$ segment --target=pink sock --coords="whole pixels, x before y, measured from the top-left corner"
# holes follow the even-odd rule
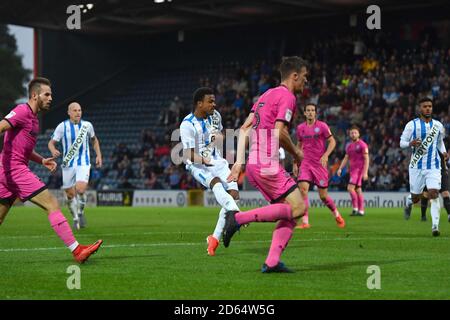
[[[281,254],[287,246],[290,239],[293,233],[293,229],[296,227],[296,222],[293,218],[292,220],[280,220],[277,224],[272,237],[272,241],[268,256],[265,262],[269,267],[273,267],[279,263]]]
[[[309,222],[309,215],[308,211],[309,207],[309,202],[308,195],[307,195],[303,198],[305,205],[305,210],[304,214],[302,218],[303,223],[308,224]]]
[[[73,251],[76,248],[72,248],[77,244],[78,244],[68,223],[66,219],[63,215],[60,210],[54,212],[49,214],[48,218],[52,227],[61,240],[65,243],[65,245]]]
[[[358,196],[358,194],[354,190],[349,192],[351,197],[352,203],[352,207],[355,209],[359,208],[358,201],[359,201]]]
[[[337,216],[337,210],[336,206],[334,202],[330,196],[327,196],[326,200],[324,202],[325,205],[332,211],[333,215]]]
[[[272,222],[283,219],[284,220],[288,220],[292,219],[292,214],[290,205],[286,204],[279,203],[243,212],[240,212],[235,215],[236,220],[240,225],[245,224],[252,222]]]
[[[363,193],[359,193],[358,196],[358,206],[359,212],[364,212],[364,198]]]

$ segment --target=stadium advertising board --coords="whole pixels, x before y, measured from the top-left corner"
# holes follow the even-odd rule
[[[95,190],[88,190],[86,191],[87,199],[86,206],[89,207],[96,207],[97,205],[97,191]],[[64,190],[60,189],[53,189],[49,191],[54,195],[55,195],[58,201],[58,202],[61,206],[65,204],[67,200],[66,201],[66,196]],[[26,206],[34,206],[34,204],[30,201],[28,201],[23,204]]]
[[[365,208],[402,208],[405,206],[408,193],[404,192],[364,192]],[[255,207],[267,205],[268,203],[261,194],[259,191],[241,191],[239,205],[241,207]],[[351,199],[347,192],[329,192],[329,194],[334,201],[337,207],[348,208],[352,207]],[[204,207],[219,207],[213,193],[209,191],[205,191],[204,196]],[[309,198],[309,203],[310,207],[324,207],[323,201],[322,203],[317,192],[310,192],[308,196]]]
[[[133,195],[133,191],[98,191],[97,194],[97,205],[100,206],[131,206],[132,204]]]
[[[135,190],[133,198],[133,206],[136,207],[183,207],[187,206],[187,191],[174,191],[166,190],[162,191],[154,190]]]

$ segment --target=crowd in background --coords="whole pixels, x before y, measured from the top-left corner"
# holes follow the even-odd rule
[[[348,128],[355,123],[361,128],[361,137],[369,146],[370,163],[369,170],[369,179],[363,188],[367,190],[408,190],[408,174],[409,150],[399,149],[400,135],[407,122],[417,116],[417,101],[426,95],[434,100],[434,117],[440,120],[449,132],[450,126],[450,77],[450,48],[441,48],[434,34],[425,33],[414,46],[399,47],[389,34],[379,32],[374,34],[366,34],[335,37],[315,42],[298,53],[310,63],[307,88],[297,98],[297,112],[291,127],[293,138],[296,126],[304,120],[302,109],[306,102],[312,102],[318,105],[318,118],[329,125],[337,142],[336,149],[329,158],[330,190],[344,190],[348,181],[348,174],[338,177],[336,172],[345,153],[345,146],[349,142]],[[113,153],[113,167],[108,170],[116,170],[120,188],[135,188],[127,181],[131,178],[141,179],[145,189],[188,189],[201,187],[181,166],[176,166],[171,162],[170,155],[172,144],[170,140],[171,133],[178,128],[182,120],[192,109],[192,102],[175,97],[160,109],[160,128],[143,130],[140,150],[133,153],[123,144],[119,143]],[[224,128],[236,129],[243,123],[253,104],[262,93],[279,84],[278,62],[258,61],[251,64],[234,63],[232,71],[218,75],[217,81],[210,81],[210,75],[205,75],[199,79],[198,86],[208,86],[214,88],[217,108],[221,114]],[[101,178],[103,172],[95,172],[94,186]],[[140,163],[134,171],[131,164],[133,158]],[[290,163],[288,158],[285,165],[291,171]],[[155,130],[164,130],[163,134],[156,134]]]

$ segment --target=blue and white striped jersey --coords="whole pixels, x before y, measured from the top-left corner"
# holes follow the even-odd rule
[[[86,166],[90,165],[89,140],[95,136],[93,125],[89,121],[81,120],[79,124],[74,124],[69,120],[65,120],[58,125],[52,135],[51,139],[61,143],[63,148],[62,157],[63,159],[65,157],[70,147],[76,139],[78,135],[79,130],[83,124],[88,124],[88,131],[84,138],[83,142],[74,158],[70,161],[67,167]]]
[[[223,158],[218,149],[211,141],[211,134],[218,131],[221,132],[223,129],[221,115],[216,109],[214,113],[205,119],[196,117],[192,112],[184,118],[180,126],[181,141],[184,149],[190,149],[194,148],[202,157],[211,157],[214,159],[219,159]]]
[[[400,147],[407,148],[412,140],[419,139],[423,142],[430,132],[433,125],[437,124],[438,135],[428,147],[422,157],[417,163],[416,168],[419,169],[441,169],[441,160],[438,151],[445,154],[446,150],[443,140],[445,133],[445,129],[441,122],[435,119],[431,119],[431,121],[427,123],[419,118],[417,118],[408,122],[401,136],[400,143]],[[412,148],[413,155],[416,148]]]

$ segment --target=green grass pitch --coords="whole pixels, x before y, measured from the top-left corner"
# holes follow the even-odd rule
[[[339,230],[327,209],[313,209],[310,214],[311,230],[297,230],[281,259],[296,272],[292,274],[261,274],[260,269],[268,250],[274,223],[254,223],[234,236],[229,248],[219,247],[215,257],[207,257],[205,239],[214,228],[219,209],[198,207],[182,208],[87,208],[88,228],[75,232],[78,241],[86,244],[102,238],[105,245],[81,267],[81,289],[68,290],[66,283],[69,275],[66,268],[76,264],[68,250],[53,232],[44,213],[38,208],[17,207],[12,209],[0,229],[0,299],[204,299],[208,300],[245,299],[450,299],[450,227],[443,209],[441,213],[441,237],[431,237],[431,221],[421,223],[417,207],[409,221],[404,221],[402,209],[368,209],[365,217],[348,217],[349,210],[341,210],[348,226]],[[368,290],[367,282],[371,274],[366,271],[372,264],[380,267],[381,289]]]

